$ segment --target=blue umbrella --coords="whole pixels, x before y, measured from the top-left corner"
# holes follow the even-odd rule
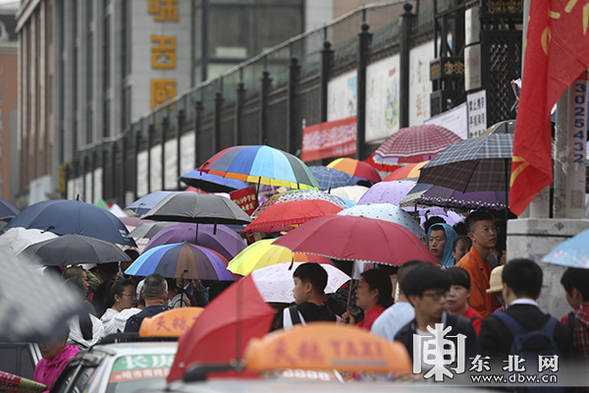
[[[328,167],[324,166],[310,166],[309,169],[319,184],[321,190],[325,190],[334,189],[340,187],[357,185],[352,176],[346,173],[333,168]]]
[[[6,228],[21,227],[28,229],[38,229],[52,232],[59,235],[74,234],[82,235],[114,243],[136,247],[135,241],[131,238],[127,238],[128,231],[124,224],[114,215],[108,211],[87,203],[77,200],[49,200],[36,203],[26,208],[7,224]]]
[[[243,181],[230,178],[225,178],[220,176],[202,172],[196,169],[179,177],[179,179],[188,185],[198,188],[206,192],[226,192],[228,193],[240,189],[245,188],[249,185]]]
[[[9,202],[1,198],[0,199],[0,219],[8,218],[10,217],[14,217],[21,212],[20,211],[19,209],[18,209],[13,205]]]
[[[564,242],[559,245],[542,258],[542,262],[544,262],[574,268],[584,268],[589,269],[589,229],[582,232]]]
[[[125,274],[137,276],[147,276],[154,273],[158,273],[165,277],[171,278],[192,279],[228,281],[233,281],[231,274],[226,268],[228,261],[220,254],[210,249],[185,242],[165,245],[155,247],[145,252],[138,258],[126,269]]]
[[[156,191],[140,198],[126,207],[138,214],[142,215],[146,213],[154,207],[161,201],[167,197],[167,196],[179,193],[183,191]]]

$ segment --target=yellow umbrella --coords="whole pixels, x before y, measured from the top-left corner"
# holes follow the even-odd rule
[[[307,262],[330,263],[329,259],[317,255],[301,253],[294,253],[287,248],[272,244],[276,239],[265,239],[256,242],[247,247],[234,257],[228,264],[227,269],[233,273],[246,276],[254,270],[284,262]]]

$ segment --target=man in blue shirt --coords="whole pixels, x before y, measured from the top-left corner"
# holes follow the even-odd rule
[[[166,304],[168,289],[167,283],[164,277],[156,273],[155,273],[148,276],[144,281],[142,293],[146,306],[142,311],[129,317],[125,326],[125,332],[139,332],[141,324],[144,318],[151,317],[162,312],[167,310]]]

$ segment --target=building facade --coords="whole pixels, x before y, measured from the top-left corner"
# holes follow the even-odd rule
[[[102,196],[101,169],[108,155],[103,146],[119,141],[132,124],[155,108],[185,92],[204,79],[211,78],[260,52],[304,31],[304,0],[237,0],[233,1],[215,0],[23,0],[17,15],[20,65],[19,94],[20,177],[18,186],[21,194],[21,205],[31,204],[41,200],[66,196],[66,178],[92,172],[93,176],[75,184],[75,194],[90,195],[89,203]]]

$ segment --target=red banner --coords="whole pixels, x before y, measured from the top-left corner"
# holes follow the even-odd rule
[[[252,186],[229,193],[230,198],[237,204],[249,215],[253,213],[257,206],[256,199],[256,186]]]
[[[348,155],[356,152],[356,138],[357,134],[356,125],[356,116],[352,116],[344,119],[322,123],[307,127],[303,129],[302,154],[301,161],[311,161],[326,158],[342,156]]]
[[[540,190],[552,182],[551,136],[550,113],[552,107],[567,88],[589,66],[589,36],[587,31],[589,23],[589,5],[575,0],[533,0],[531,4],[526,46],[520,103],[518,110],[514,140],[509,208],[516,214],[520,215]]]

